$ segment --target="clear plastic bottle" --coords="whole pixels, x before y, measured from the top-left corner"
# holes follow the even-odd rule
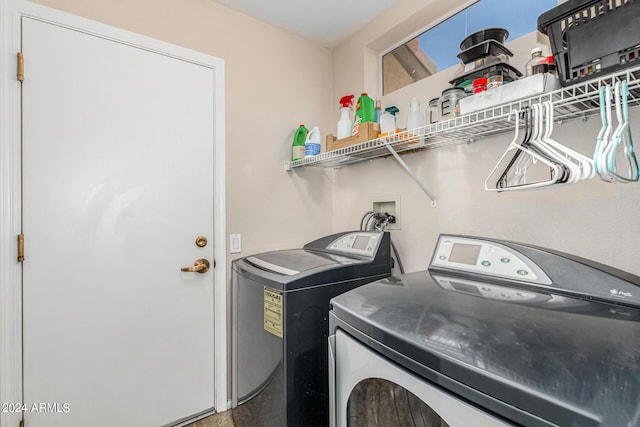
[[[420,104],[417,98],[413,97],[411,101],[410,106],[410,111],[408,115],[407,122],[407,130],[418,128],[424,126],[424,115],[420,111]]]
[[[527,62],[525,66],[525,72],[527,77],[534,75],[534,67],[538,64],[545,59],[542,55],[542,47],[537,47],[531,50],[531,58]]]

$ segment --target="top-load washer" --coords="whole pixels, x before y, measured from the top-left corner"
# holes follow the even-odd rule
[[[326,426],[329,422],[327,341],[329,301],[332,297],[366,283],[390,276],[392,267],[389,232],[376,231],[355,231],[330,235],[306,244],[302,249],[275,251],[250,256],[233,262],[232,283],[233,293],[232,394],[235,426],[314,427]]]
[[[640,278],[588,260],[542,248],[483,238],[441,235],[428,270],[376,281],[332,299],[330,317],[331,390],[335,425],[379,426],[388,425],[453,427],[488,426],[640,427]]]

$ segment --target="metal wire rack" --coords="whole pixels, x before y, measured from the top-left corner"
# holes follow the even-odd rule
[[[640,66],[598,77],[588,81],[554,91],[495,106],[487,109],[396,134],[392,136],[379,138],[292,162],[285,160],[285,170],[289,171],[295,168],[310,166],[333,168],[386,156],[393,155],[400,161],[396,153],[437,148],[447,145],[473,142],[479,139],[512,131],[515,123],[509,119],[513,110],[521,111],[524,107],[549,101],[554,105],[554,118],[558,123],[579,118],[585,118],[599,112],[599,90],[601,86],[614,83],[619,80],[627,80],[630,93],[628,102],[630,108],[640,106]]]

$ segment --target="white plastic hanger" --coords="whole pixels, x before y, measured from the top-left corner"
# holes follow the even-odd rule
[[[499,187],[503,187],[503,183],[508,183],[512,186],[518,186],[526,183],[526,174],[529,167],[537,162],[537,158],[526,155],[521,155],[521,152],[517,152],[511,160],[516,162],[510,167],[508,165],[501,179],[497,184]],[[524,118],[525,122],[525,134],[521,142],[517,144],[526,148],[530,148],[531,146],[532,139],[537,138],[538,133],[538,129],[532,115],[533,113],[531,109],[527,107]]]
[[[575,183],[579,180],[591,179],[595,174],[593,163],[591,159],[564,145],[559,143],[551,138],[551,135],[553,131],[553,120],[554,118],[553,105],[550,101],[546,101],[541,105],[545,111],[546,125],[546,131],[543,137],[545,143],[556,150],[567,160],[567,164],[575,165],[577,169],[572,167],[572,171],[575,176]]]
[[[566,157],[564,149],[567,148],[556,142],[546,138],[550,125],[548,120],[545,121],[544,106],[542,105],[536,104],[534,110],[538,117],[538,121],[541,132],[540,137],[535,141],[540,148],[550,160],[555,162],[564,169],[566,175],[562,183],[566,183],[570,184],[578,182],[580,178],[580,168]]]
[[[536,104],[529,107],[531,115],[531,124],[532,124],[530,137],[527,142],[527,147],[535,151],[539,154],[546,157],[550,161],[557,164],[562,168],[562,163],[563,159],[561,158],[543,142],[543,138],[545,131],[540,105]],[[526,172],[529,167],[536,162],[536,159],[529,156],[522,156],[516,164],[513,185],[522,184],[526,176]]]
[[[513,167],[513,175],[511,176],[507,175],[506,182],[511,182],[513,186],[521,185],[526,183],[526,174],[529,167],[537,162],[536,157],[521,155],[517,160]],[[525,146],[529,148],[532,139],[537,138],[538,129],[535,125],[535,121],[531,118],[525,115],[525,123],[527,127],[527,132],[528,132],[520,145],[528,144]],[[528,110],[525,114],[533,114],[532,110]]]
[[[546,132],[544,120],[543,109],[540,104],[535,104],[530,107],[533,114],[533,134],[530,142],[532,149],[540,154],[559,167],[562,173],[558,178],[556,183],[560,184],[577,182],[579,178],[579,171],[578,167],[570,162],[560,153],[554,148],[547,144],[544,138]]]
[[[538,188],[554,184],[560,175],[560,169],[557,164],[553,163],[543,156],[530,149],[518,144],[519,132],[519,117],[520,111],[514,109],[509,113],[515,115],[515,130],[513,139],[485,181],[485,190],[495,192],[532,189]],[[502,170],[503,162],[513,153],[518,156],[518,163],[521,156],[527,156],[531,157],[531,162],[538,161],[550,168],[551,172],[551,176],[548,180],[530,183],[498,187],[499,180],[496,180],[496,173]],[[500,175],[505,176],[506,171],[502,171]]]

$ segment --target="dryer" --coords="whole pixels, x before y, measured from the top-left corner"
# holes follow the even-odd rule
[[[517,243],[465,236],[440,235],[428,270],[377,281],[332,298],[330,317],[330,380],[332,421],[337,427],[389,425],[443,427],[507,426],[640,427],[640,278],[601,264],[547,249]]]

